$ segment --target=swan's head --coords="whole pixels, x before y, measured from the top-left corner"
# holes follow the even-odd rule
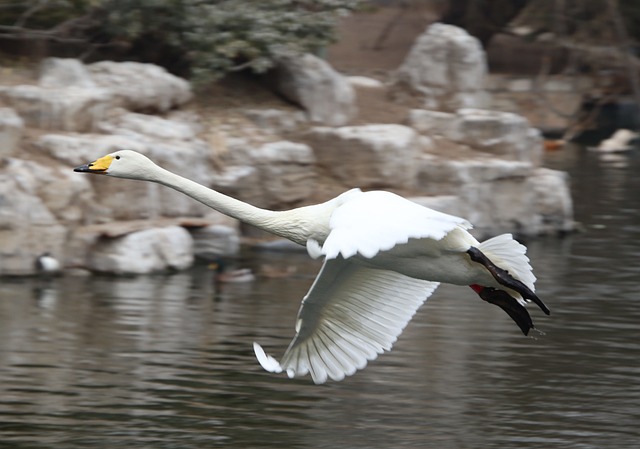
[[[147,180],[153,180],[151,175],[157,167],[152,161],[145,156],[137,152],[130,150],[120,150],[104,156],[90,163],[74,168],[75,172],[100,174],[123,178]]]

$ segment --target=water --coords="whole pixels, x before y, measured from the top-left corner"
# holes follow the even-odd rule
[[[548,165],[571,170],[577,218],[586,231],[563,239],[552,237],[527,242],[538,278],[538,293],[553,310],[550,318],[531,308],[535,322],[543,333],[524,338],[503,311],[480,301],[470,289],[443,285],[417,314],[392,350],[346,381],[316,386],[307,378],[292,380],[263,372],[254,359],[251,346],[255,339],[279,357],[292,337],[296,311],[319,266],[302,254],[256,254],[253,265],[298,266],[295,276],[285,279],[267,279],[215,289],[210,271],[203,267],[172,275],[128,278],[100,277],[68,277],[51,280],[3,280],[0,286],[0,448],[210,448],[561,448],[638,447],[640,440],[640,297],[638,293],[640,246],[640,155],[634,154],[607,160],[578,149],[550,155]]]

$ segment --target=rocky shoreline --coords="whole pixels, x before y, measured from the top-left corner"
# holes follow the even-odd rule
[[[35,259],[48,252],[68,267],[119,274],[144,273],[189,267],[196,258],[235,254],[246,231],[238,223],[170,189],[155,184],[78,175],[71,168],[117,149],[128,148],[144,153],[163,167],[259,207],[283,209],[325,200],[351,187],[396,190],[424,205],[470,219],[479,238],[507,231],[525,235],[565,232],[573,228],[572,206],[566,174],[541,167],[543,147],[540,132],[520,115],[487,109],[481,85],[485,72],[480,46],[450,27],[425,31],[437,35],[438,48],[428,36],[415,44],[435,48],[411,51],[422,60],[416,67],[447,65],[434,73],[460,73],[452,79],[404,76],[386,85],[375,80],[341,76],[325,62],[310,55],[295,61],[283,61],[281,95],[303,106],[301,111],[284,102],[274,108],[244,108],[238,117],[204,116],[191,106],[194,94],[189,83],[151,64],[104,62],[86,65],[76,60],[49,58],[42,63],[39,76],[29,84],[0,86],[0,275],[28,275],[37,273]],[[355,104],[359,91],[387,91],[390,97],[414,96],[401,123],[355,123],[358,112]],[[428,58],[444,48],[452,52],[449,58]],[[404,61],[403,70],[408,71],[412,61]]]

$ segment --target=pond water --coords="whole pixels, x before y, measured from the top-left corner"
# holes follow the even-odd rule
[[[172,275],[121,278],[98,276],[35,280],[4,279],[0,285],[0,448],[208,448],[516,448],[633,448],[640,446],[640,204],[640,157],[637,153],[606,159],[577,148],[549,155],[547,165],[571,171],[576,214],[585,231],[565,238],[548,237],[529,241],[529,253],[538,276],[537,291],[553,311],[549,318],[531,306],[532,315],[541,333],[525,338],[504,312],[480,301],[469,288],[442,286],[419,311],[392,350],[344,382],[315,386],[308,377],[294,380],[263,372],[253,357],[252,342],[257,341],[279,357],[290,340],[299,303],[320,265],[302,253],[252,253],[251,266],[297,267],[293,277],[214,287],[211,271],[203,266]]]

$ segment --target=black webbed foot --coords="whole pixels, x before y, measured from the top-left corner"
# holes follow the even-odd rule
[[[507,271],[497,266],[483,253],[478,248],[472,247],[467,251],[472,261],[479,263],[486,267],[487,269],[498,283],[519,293],[524,299],[533,301],[545,314],[549,315],[551,310],[540,300],[536,294],[523,283],[515,278]],[[517,302],[513,297],[512,299]],[[507,294],[507,296],[512,297]]]
[[[483,287],[478,293],[482,299],[503,309],[516,323],[524,334],[528,336],[529,330],[535,327],[530,316],[526,308],[506,292],[501,290],[495,289],[491,287]]]

